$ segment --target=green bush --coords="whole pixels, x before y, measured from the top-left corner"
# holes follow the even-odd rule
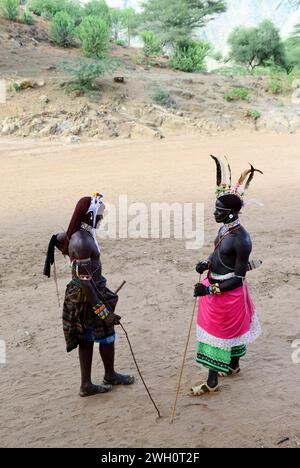
[[[0,0],[0,8],[4,17],[12,21],[16,21],[17,17],[18,17],[20,8],[19,7],[20,5],[19,0]]]
[[[28,0],[28,6],[29,10],[39,16],[42,16],[49,19],[53,18],[58,12],[63,11],[67,12],[70,16],[75,17],[81,16],[83,10],[81,6],[77,0]]]
[[[65,6],[64,9],[67,13],[75,19],[76,26],[77,25],[79,25],[82,19],[83,15],[83,8],[79,2],[78,0],[69,0]]]
[[[106,21],[96,16],[88,16],[83,19],[80,25],[77,29],[77,34],[80,41],[83,53],[87,57],[100,58],[104,57],[107,51],[109,43],[109,29],[108,25]]]
[[[141,38],[143,42],[143,49],[145,57],[149,58],[150,57],[156,57],[162,53],[162,48],[160,39],[156,36],[156,34],[150,31],[146,31],[146,32],[141,33]]]
[[[172,107],[176,107],[176,103],[174,99],[171,97],[170,92],[166,89],[161,88],[156,90],[152,97],[153,101],[157,104],[161,105],[162,106],[171,108]]]
[[[252,119],[256,122],[260,117],[261,119],[261,114],[258,110],[254,109],[249,109],[247,112],[246,116]]]
[[[245,88],[236,87],[229,91],[224,94],[224,96],[225,100],[229,102],[234,101],[243,100],[247,100],[249,95],[249,90]]]
[[[62,10],[65,3],[65,1],[63,0],[62,1],[58,0],[29,0],[27,5],[30,11],[31,11],[38,16],[42,16],[44,14],[48,13],[49,17],[53,17],[56,13]]]
[[[33,17],[28,10],[24,10],[22,17],[23,24],[24,23],[28,25],[30,25],[34,24],[34,19]]]
[[[68,75],[69,81],[63,84],[67,91],[77,91],[85,93],[97,89],[96,82],[97,79],[104,76],[105,74],[114,72],[120,65],[120,61],[116,58],[106,58],[95,62],[85,59],[83,59],[76,63],[72,62],[62,62],[59,67],[64,70]]]
[[[216,51],[212,54],[212,58],[218,62],[222,62],[223,60],[223,55],[221,51]]]
[[[177,42],[170,62],[172,67],[179,70],[187,72],[193,72],[202,71],[206,69],[205,60],[211,48],[210,44],[206,41],[202,40],[181,40]]]
[[[89,2],[85,4],[84,9],[84,15],[87,16],[96,16],[102,18],[109,25],[111,24],[110,11],[108,6],[105,0],[90,0]]]
[[[11,86],[11,90],[13,90],[17,92],[20,92],[21,91],[21,87],[19,83],[15,82],[13,82]]]
[[[82,21],[80,25],[77,30],[77,34],[79,39],[81,43],[83,54],[87,57],[99,58],[103,58],[108,48],[109,42],[110,33],[108,25],[105,20],[98,17],[92,16],[86,16]]]
[[[122,39],[117,39],[115,42],[115,44],[123,47],[126,47],[127,45],[126,41]]]
[[[277,95],[282,94],[284,90],[284,85],[282,81],[277,79],[272,79],[274,80],[269,81],[267,88],[268,92],[273,93],[271,94]]]
[[[72,46],[74,38],[75,32],[75,20],[67,13],[63,11],[56,13],[51,23],[49,32],[50,40],[56,44],[61,46],[68,47]]]

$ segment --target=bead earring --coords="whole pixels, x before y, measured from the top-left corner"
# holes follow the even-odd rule
[[[233,214],[230,214],[229,217],[231,219],[233,219],[234,215],[233,217]]]

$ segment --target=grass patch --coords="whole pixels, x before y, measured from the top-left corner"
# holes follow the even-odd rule
[[[10,89],[15,91],[16,92],[21,92],[21,87],[17,82],[13,82],[11,85]]]
[[[258,120],[261,118],[261,112],[257,111],[259,110],[253,109],[249,109],[247,112],[246,116],[256,122]]]
[[[237,101],[242,100],[244,101],[248,99],[249,95],[249,91],[247,88],[237,87],[229,91],[224,94],[224,97],[227,102]]]
[[[34,19],[33,17],[28,10],[24,10],[23,13],[22,18],[22,22],[25,24],[29,25],[33,25],[34,23]]]
[[[267,89],[268,92],[274,95],[278,95],[283,94],[284,90],[284,84],[281,80],[277,79],[273,79],[268,82]]]
[[[148,64],[148,63],[144,55],[140,53],[135,56],[134,56],[132,60],[134,64],[140,66],[144,66]]]
[[[108,74],[111,74],[121,66],[121,62],[118,58],[108,57],[98,61],[93,61],[86,59],[82,59],[77,62],[72,62],[64,61],[60,63],[59,67],[66,72],[69,78],[67,82],[61,83],[68,93],[76,91],[85,94],[89,94],[90,92],[98,90],[97,80]]]
[[[222,67],[215,70],[213,72],[216,74],[224,76],[246,76],[250,75],[250,74],[246,67],[238,66],[234,66],[232,67]]]
[[[166,89],[161,88],[156,90],[152,97],[152,98],[155,103],[164,107],[172,108],[176,107],[176,103],[174,99],[171,96],[170,91]]]
[[[127,42],[125,40],[121,39],[117,39],[115,42],[115,44],[119,46],[124,47],[126,48],[127,46]]]

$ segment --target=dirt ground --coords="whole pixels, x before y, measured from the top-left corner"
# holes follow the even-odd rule
[[[6,447],[205,447],[295,447],[300,445],[299,410],[299,367],[292,362],[292,342],[299,337],[299,237],[300,135],[236,134],[229,135],[169,138],[144,142],[116,141],[84,143],[74,145],[37,140],[0,139],[1,211],[0,336],[7,344],[7,365],[0,365],[0,446]],[[113,290],[125,279],[128,283],[121,294],[119,308],[145,378],[164,416],[159,422],[139,378],[133,387],[115,389],[112,393],[84,399],[79,398],[79,368],[77,352],[66,354],[54,282],[43,278],[42,271],[47,244],[51,234],[66,228],[77,199],[95,190],[103,191],[106,202],[117,202],[119,194],[127,194],[130,202],[203,202],[205,206],[205,245],[199,250],[186,250],[183,241],[171,239],[136,239],[106,240],[101,243],[104,272]],[[196,346],[194,330],[190,343],[175,423],[170,425],[169,420],[193,304],[193,286],[196,280],[195,263],[210,253],[217,228],[211,216],[214,203],[215,171],[209,154],[213,152],[230,156],[236,178],[250,160],[266,174],[255,179],[248,197],[258,199],[264,206],[248,206],[241,219],[253,238],[253,258],[263,258],[263,268],[249,274],[249,285],[261,317],[264,334],[250,350],[242,365],[242,375],[223,382],[220,394],[195,400],[187,395],[190,385],[205,377],[206,371],[193,363]],[[117,369],[137,374],[124,336],[120,329],[117,345]],[[61,298],[70,274],[66,260],[57,254],[58,281]],[[95,382],[100,382],[104,374],[96,348],[93,371]],[[283,438],[290,438],[287,442],[277,445]]]

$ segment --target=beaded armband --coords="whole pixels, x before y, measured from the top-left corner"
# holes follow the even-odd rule
[[[219,283],[215,283],[217,284],[213,284],[208,287],[209,291],[209,294],[212,295],[217,295],[221,294],[221,292]]]
[[[99,316],[102,320],[104,320],[108,317],[109,313],[109,312],[105,305],[103,303],[102,305],[98,304],[93,308],[95,313],[95,314]]]

